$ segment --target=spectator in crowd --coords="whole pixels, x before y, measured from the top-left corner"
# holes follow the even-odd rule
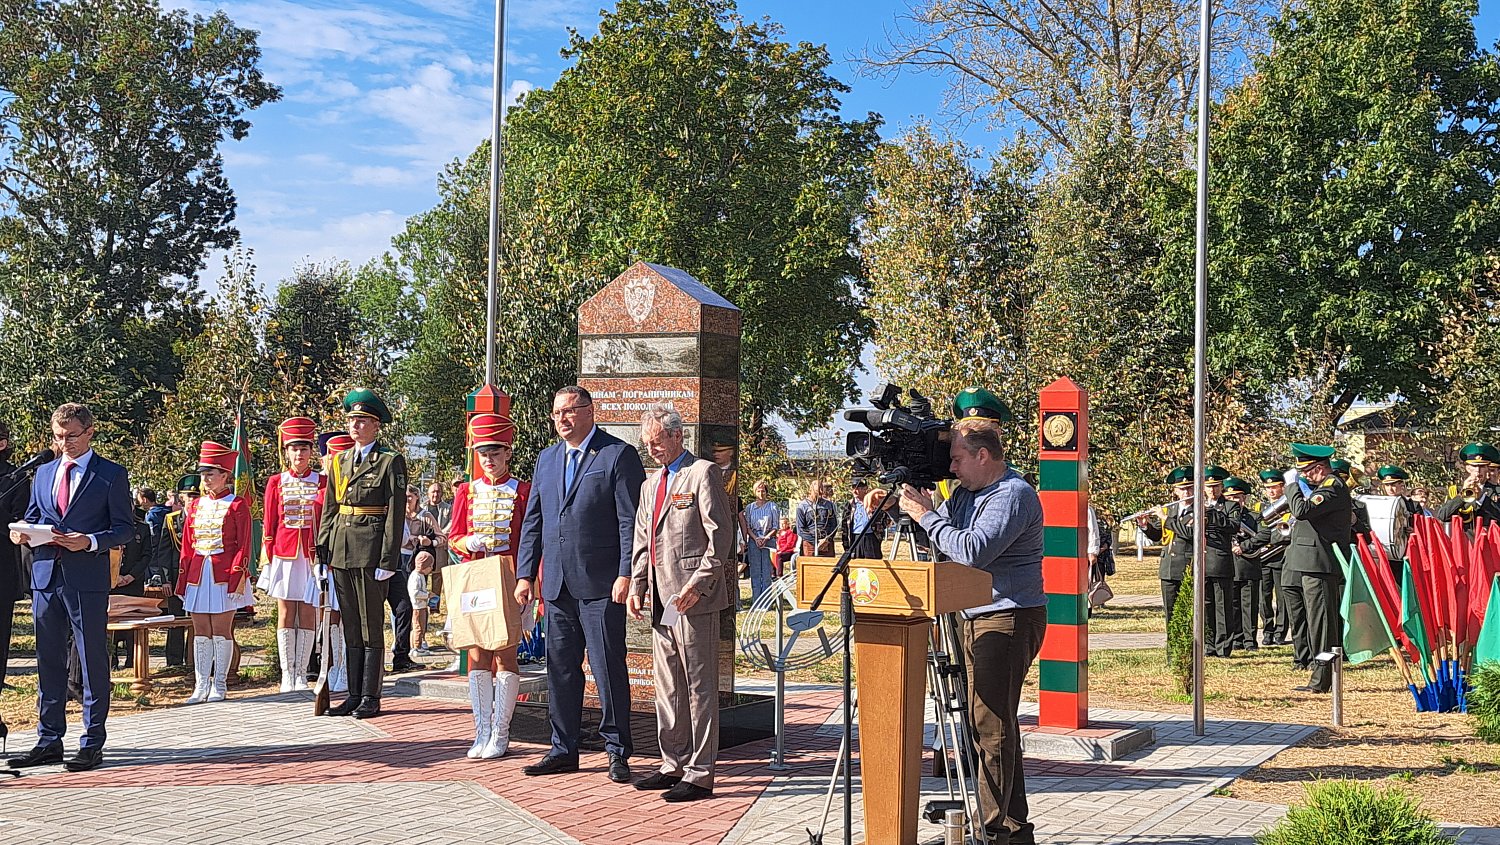
[[[23,566],[30,563],[30,554],[23,544],[13,544],[8,531],[0,531],[0,692],[10,687],[6,680],[15,604],[29,588],[29,579]],[[6,525],[23,520],[30,496],[30,476],[12,477],[15,467],[9,462],[13,451],[8,425],[0,422],[0,517]]]
[[[415,608],[408,591],[408,581],[414,569],[414,557],[419,552],[425,551],[431,554],[439,545],[436,528],[422,515],[422,501],[415,487],[408,487],[406,493],[406,508],[401,551],[401,568],[396,577],[388,579],[386,601],[391,613],[394,642],[393,646],[392,673],[412,672],[422,667],[409,657],[414,641],[412,628]]]
[[[801,555],[830,556],[834,553],[833,541],[837,528],[837,514],[835,504],[831,501],[832,485],[820,478],[809,482],[806,498],[798,504],[795,515],[795,527],[801,542]]]
[[[752,602],[759,598],[770,585],[773,571],[771,557],[777,546],[777,532],[780,525],[784,522],[779,505],[769,499],[769,483],[764,479],[759,479],[753,486],[754,500],[741,512],[741,525],[746,538],[746,555],[751,583]]]
[[[853,548],[853,558],[878,559],[882,557],[881,543],[885,527],[888,523],[888,512],[871,507],[869,500],[871,491],[868,482],[861,477],[852,482],[850,499],[844,505],[840,519],[841,539],[845,549]],[[873,519],[875,523],[868,534],[864,533]]]
[[[778,578],[784,574],[788,565],[794,561],[798,550],[799,538],[790,518],[783,515],[780,520],[780,527],[776,539],[776,552],[773,558],[773,574]]]
[[[147,561],[146,577],[149,582],[159,576],[163,584],[166,579],[166,573],[157,569],[165,527],[165,519],[171,509],[160,503],[160,496],[153,488],[142,487],[136,491],[136,501],[137,509],[142,512],[148,531],[148,535],[144,549]]]
[[[430,610],[429,601],[432,596],[430,588],[430,580],[434,567],[434,554],[426,549],[416,553],[414,557],[413,571],[408,578],[407,588],[413,609],[413,653],[417,655],[426,655],[430,653],[426,638]]]

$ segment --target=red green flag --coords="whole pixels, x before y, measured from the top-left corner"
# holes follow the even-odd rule
[[[256,499],[256,486],[253,474],[248,432],[244,420],[242,411],[237,411],[234,432],[231,447],[237,454],[234,472],[234,494],[243,499],[250,505],[253,513]],[[262,541],[263,522],[259,519],[252,519],[252,549],[256,551],[249,558],[259,565],[264,565]]]
[[[1500,662],[1500,575],[1496,575],[1492,580],[1487,612],[1474,644],[1473,655],[1473,665],[1494,661]]]
[[[1358,664],[1383,654],[1396,647],[1395,640],[1375,596],[1375,591],[1360,560],[1354,558],[1355,552],[1351,547],[1351,558],[1345,565],[1347,579],[1342,598],[1342,617],[1344,621],[1344,649],[1350,664]]]
[[[1412,566],[1409,560],[1403,563],[1403,572],[1401,596],[1401,627],[1418,652],[1421,664],[1426,672],[1430,664],[1432,648],[1427,634]],[[1432,678],[1429,670],[1427,677]]]

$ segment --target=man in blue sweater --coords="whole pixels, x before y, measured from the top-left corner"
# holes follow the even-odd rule
[[[1043,514],[1038,493],[1006,463],[1002,442],[1002,425],[1012,420],[1003,402],[983,388],[968,388],[956,399],[950,468],[960,485],[949,499],[936,507],[927,494],[908,485],[903,488],[900,507],[928,533],[934,548],[953,561],[984,570],[992,575],[991,603],[964,612],[964,637],[971,711],[980,759],[980,815],[991,842],[1000,845],[1026,845],[1036,842],[1025,793],[1018,712],[1023,681],[1040,650],[1046,629],[1046,600],[1042,583]]]

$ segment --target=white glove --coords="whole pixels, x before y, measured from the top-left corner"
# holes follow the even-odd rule
[[[397,574],[391,570],[377,568],[375,571],[375,579],[378,581],[385,581]]]
[[[477,553],[485,551],[487,547],[486,539],[478,536],[470,536],[465,539],[465,544],[469,552],[473,553]]]
[[[1283,476],[1284,482],[1289,485],[1297,483],[1300,477],[1300,473],[1295,467],[1286,471]]]

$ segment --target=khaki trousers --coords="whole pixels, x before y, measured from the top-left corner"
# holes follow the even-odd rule
[[[656,715],[658,723],[658,739],[662,754],[661,773],[680,777],[684,781],[709,790],[713,787],[714,767],[719,747],[719,678],[718,651],[721,613],[715,612],[682,615],[671,627],[653,625],[653,647]]]
[[[978,795],[981,818],[995,845],[1035,842],[1025,791],[1018,709],[1024,680],[1041,648],[1047,625],[1045,606],[1001,611],[965,622],[964,644],[969,690],[969,701],[979,759]]]

